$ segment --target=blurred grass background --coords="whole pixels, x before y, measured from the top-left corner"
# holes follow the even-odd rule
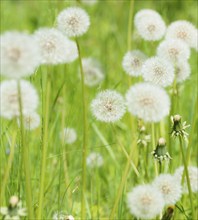
[[[80,4],[73,0],[69,1],[55,0],[28,0],[24,1],[16,0],[1,0],[1,33],[12,30],[26,31],[30,33],[41,27],[55,27],[55,20],[58,13],[66,7],[78,5],[84,8],[90,16],[91,24],[89,31],[80,40],[83,57],[93,56],[101,62],[106,76],[105,80],[99,87],[87,88],[87,104],[93,99],[98,91],[108,88],[117,90],[124,95],[129,87],[129,79],[122,69],[122,59],[127,50],[127,37],[130,0],[99,0],[98,4],[91,6]],[[47,173],[44,212],[45,219],[50,219],[55,211],[62,210],[75,216],[79,216],[80,208],[81,145],[82,139],[81,104],[81,93],[80,80],[78,76],[78,62],[76,61],[66,66],[61,65],[54,67],[50,67],[49,77],[51,82],[51,95],[49,133],[49,142],[47,166]],[[126,162],[126,158],[121,148],[122,144],[128,153],[133,135],[129,132],[128,121],[128,113],[121,122],[112,125],[96,122],[89,111],[89,142],[88,147],[90,151],[98,151],[103,155],[105,163],[103,167],[95,171],[88,170],[88,189],[87,206],[89,219],[103,219],[107,218],[112,207]],[[185,0],[168,1],[162,0],[143,1],[139,0],[134,3],[134,15],[139,9],[150,8],[156,10],[161,14],[167,25],[176,20],[188,20],[197,26],[197,1]],[[177,112],[186,120],[192,125],[194,107],[197,96],[197,53],[192,49],[190,61],[192,70],[191,77],[180,86],[180,107]],[[38,189],[39,185],[41,156],[41,139],[42,129],[40,128],[26,135],[26,142],[29,148],[31,159],[34,207],[37,208]],[[15,122],[11,122],[1,119],[1,146],[0,150],[1,174],[4,173],[8,155],[6,153],[10,146],[9,142],[12,138],[13,130],[19,130]],[[131,171],[118,209],[117,219],[132,219],[125,205],[126,194],[134,185],[145,182],[142,178],[137,179],[132,169]],[[9,183],[6,189],[6,200],[12,195],[17,193],[18,185],[18,176],[21,171],[18,165],[20,152],[16,151],[14,162],[11,172]],[[59,137],[59,133],[62,127],[61,123],[69,127],[74,127],[78,134],[78,141],[72,146],[63,146]],[[137,37],[137,34],[133,27],[132,44],[132,49],[140,49],[149,56],[154,56],[157,43],[152,44]],[[28,79],[36,86],[41,98],[41,75],[47,74],[46,67],[42,66],[38,69],[37,73]],[[92,126],[96,125],[113,150],[117,162],[113,161],[105,147],[103,142]],[[173,153],[172,172],[181,164],[178,144],[172,143]],[[65,147],[67,152],[68,172],[68,181],[70,185],[66,187],[63,169],[62,150]],[[196,165],[198,153],[196,135],[193,135],[193,152],[190,163]],[[149,179],[151,182],[154,176],[153,159],[149,157]],[[186,218],[178,213],[176,220]],[[24,202],[24,187],[22,183],[22,199]],[[167,138],[170,130],[166,121]],[[62,122],[64,111],[67,118]],[[142,79],[132,79],[133,83]],[[187,198],[183,204],[188,205]]]

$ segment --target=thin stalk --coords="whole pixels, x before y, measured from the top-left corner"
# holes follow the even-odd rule
[[[133,157],[134,146],[135,146],[137,142],[136,138],[132,144],[131,150],[125,167],[124,172],[122,176],[122,178],[119,186],[117,195],[111,212],[110,215],[109,219],[114,219],[114,216],[118,206],[120,199],[121,198],[124,187],[127,180],[128,175],[131,165],[132,155]]]
[[[3,205],[4,201],[5,194],[5,190],[8,178],[9,178],[9,176],[12,165],[14,157],[15,145],[16,138],[17,134],[16,130],[12,135],[12,142],[10,148],[10,152],[7,165],[5,168],[5,173],[1,184],[0,197],[0,208]]]
[[[155,142],[155,126],[153,122],[151,125],[151,134],[152,146],[152,150],[155,150],[156,145]],[[158,175],[158,171],[156,161],[154,161],[155,171],[156,177]]]
[[[82,185],[81,204],[81,219],[86,219],[86,206],[85,202],[86,190],[86,166],[87,148],[87,115],[86,96],[86,92],[84,80],[84,76],[82,62],[81,52],[79,43],[77,38],[76,37],[76,42],[78,50],[79,58],[80,69],[81,79],[82,97],[82,103],[83,107],[82,111],[83,117],[83,141],[82,160]]]
[[[47,78],[46,92],[45,105],[45,112],[43,108],[44,122],[44,130],[42,148],[42,157],[41,174],[40,183],[39,200],[39,205],[38,210],[37,219],[42,219],[43,204],[44,194],[45,177],[46,171],[46,160],[48,144],[48,132],[49,126],[48,128],[49,120],[49,108],[50,90],[50,82]]]
[[[25,146],[24,132],[23,117],[23,108],[22,103],[21,92],[20,81],[18,80],[17,84],[19,104],[20,116],[20,126],[21,138],[21,142],[22,156],[23,166],[25,177],[25,182],[26,200],[28,208],[28,213],[29,219],[34,219],[32,201],[31,181],[31,177],[30,173],[31,173],[29,161],[28,146],[28,145]]]
[[[184,171],[186,178],[187,184],[189,195],[191,208],[192,214],[192,219],[196,219],[194,217],[194,213],[193,200],[191,187],[190,182],[189,176],[188,169],[186,161],[186,158],[184,152],[182,141],[182,137],[180,136],[179,135],[180,150],[182,154],[182,156],[184,167]]]
[[[127,46],[128,50],[131,50],[131,44],[132,30],[132,26],[133,22],[132,24],[133,19],[131,18],[133,18],[134,4],[134,0],[131,0],[130,3],[129,13],[128,22],[128,31],[127,42]]]

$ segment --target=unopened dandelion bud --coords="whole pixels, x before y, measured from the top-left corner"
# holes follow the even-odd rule
[[[13,207],[17,206],[17,205],[19,201],[18,197],[16,196],[12,196],[9,201],[10,206]]]
[[[181,136],[185,138],[183,139],[187,139],[188,134],[185,130],[191,125],[187,125],[186,122],[186,121],[182,123],[181,120],[182,117],[179,115],[173,115],[175,116],[171,116],[172,126],[171,136],[176,136],[174,137]]]
[[[152,153],[155,159],[156,159],[160,162],[164,160],[168,160],[172,159],[167,151],[166,146],[166,142],[164,138],[160,138],[158,141],[158,143],[155,150]]]
[[[162,218],[162,220],[171,220],[174,214],[174,212],[175,206],[171,205],[173,206],[169,206],[165,212]]]

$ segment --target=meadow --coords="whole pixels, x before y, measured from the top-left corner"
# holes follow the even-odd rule
[[[129,99],[126,94],[135,85],[145,81],[142,75],[134,76],[127,74],[123,66],[123,58],[128,51],[141,50],[149,58],[156,56],[156,51],[160,43],[165,40],[165,34],[159,40],[151,41],[142,38],[134,24],[134,17],[139,10],[146,9],[152,9],[160,14],[167,27],[173,22],[179,20],[185,20],[197,26],[197,1],[129,0],[99,0],[92,5],[79,0],[31,0],[23,1],[1,0],[1,37],[6,32],[16,31],[29,33],[33,35],[39,28],[46,27],[50,28],[57,27],[57,17],[64,9],[75,6],[84,9],[89,16],[90,26],[82,36],[70,37],[73,42],[77,43],[78,57],[67,63],[41,64],[28,76],[16,78],[18,93],[20,94],[18,100],[12,97],[17,106],[18,116],[10,117],[2,113],[4,108],[0,106],[0,198],[0,214],[2,219],[60,219],[127,220],[131,219],[194,220],[198,219],[198,173],[197,168],[198,164],[197,127],[198,122],[197,107],[197,75],[198,71],[197,60],[197,51],[191,47],[188,61],[191,69],[189,77],[181,82],[177,82],[176,77],[168,86],[164,86],[163,90],[170,99],[170,109],[161,119],[151,120],[140,116],[141,109],[135,114],[131,114]],[[154,217],[144,214],[150,212],[148,204],[154,196],[158,197],[158,190],[153,185],[151,198],[140,204],[145,204],[145,213],[139,216],[133,208],[138,202],[140,197],[129,199],[131,191],[140,185],[151,184],[159,175],[168,174],[175,178],[175,172],[180,166],[184,167],[179,185],[175,179],[170,185],[180,187],[180,194],[174,202],[170,202],[160,207],[151,204],[150,209],[156,211]],[[22,91],[19,87],[21,78],[31,83],[38,93],[39,103],[36,110],[40,118],[40,124],[34,129],[28,129],[24,123]],[[118,104],[119,118],[111,117],[112,106],[106,106],[108,113],[103,120],[99,102],[93,103],[99,93],[107,89],[118,92],[123,98]],[[100,82],[91,86],[84,83],[85,79],[82,75],[86,72],[82,59],[90,57],[97,60],[95,64],[102,74]],[[5,104],[7,100],[3,98],[2,85],[5,81],[14,79],[1,71],[0,89],[1,93],[1,105]],[[153,117],[163,113],[164,109],[157,109]],[[72,128],[71,134],[64,134],[64,128]],[[27,102],[33,102],[27,91]],[[162,101],[162,108],[166,101],[159,97]],[[189,169],[193,165],[194,173]],[[60,43],[60,49],[65,45]],[[108,99],[114,98],[114,93]],[[183,188],[186,183],[186,193]],[[156,150],[162,147],[160,152]],[[189,127],[182,123],[186,122]],[[148,114],[143,111],[143,115]]]

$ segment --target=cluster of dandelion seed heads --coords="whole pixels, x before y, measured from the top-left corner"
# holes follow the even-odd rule
[[[101,154],[96,152],[93,152],[89,154],[86,160],[86,163],[88,167],[92,168],[97,167],[101,167],[103,164],[104,163],[103,158]]]
[[[8,81],[3,81],[0,85],[0,97],[1,95],[0,104],[0,115],[8,119],[12,119],[13,117],[20,116],[20,109],[19,100],[18,85],[16,80],[6,80]],[[19,80],[20,86],[20,90],[22,109],[22,113],[25,115],[34,112],[38,106],[39,100],[37,92],[32,84],[27,81],[23,80]]]
[[[139,185],[132,190],[132,192],[128,193],[127,198],[127,203],[131,213],[138,218],[145,219],[152,219],[156,216],[160,214],[164,206],[164,200],[161,193],[155,188],[153,186],[147,185]]]
[[[174,68],[171,63],[161,58],[157,57],[152,57],[145,61],[145,62],[142,68],[142,72],[144,80],[164,87],[171,85],[174,79]]]
[[[84,82],[86,86],[92,87],[97,85],[101,83],[104,79],[104,74],[101,67],[100,68],[100,63],[96,60],[90,57],[91,58],[84,58],[83,57],[82,62],[84,77]]]
[[[69,37],[77,37],[82,35],[87,32],[88,29],[90,25],[90,20],[88,14],[83,9],[76,7],[70,7],[60,12],[60,13],[57,18],[57,25],[58,29],[62,31],[64,33]]]
[[[162,58],[168,61],[173,63],[174,65],[178,63],[179,62],[185,62],[189,59],[190,55],[190,50],[186,43],[179,39],[170,39],[166,40],[161,43],[160,44],[157,49],[157,55]]]
[[[134,50],[126,53],[123,59],[122,64],[124,71],[128,74],[132,76],[137,76],[141,75],[141,71],[143,63],[144,63],[147,58],[147,57],[144,53],[139,50]]]
[[[64,128],[64,129],[60,134],[60,138],[64,140],[64,143],[69,144],[73,144],[77,139],[77,134],[75,129],[73,128],[72,128],[66,127],[68,128]]]
[[[135,26],[140,36],[145,40],[149,41],[153,41],[160,40],[164,35],[166,30],[166,26],[165,23],[161,17],[156,11],[145,9],[147,10],[140,10],[135,16],[134,20]]]
[[[5,33],[1,35],[0,39],[1,63],[0,70],[1,74],[7,77],[14,78],[19,78],[23,77],[28,76],[34,73],[34,72],[39,65],[41,60],[39,48],[37,44],[32,36],[25,33],[22,33],[14,31],[9,31],[11,32],[5,32]]]
[[[70,40],[66,37],[59,31],[54,28],[41,28],[36,31],[34,35],[37,42],[40,47],[40,49],[42,57],[42,63],[45,64],[54,64],[69,63],[74,61],[78,56],[78,52],[77,48],[76,43]]]
[[[170,101],[169,97],[163,88],[160,88],[159,86],[144,82],[145,83],[140,83],[136,84],[129,89],[126,95],[126,102],[128,109],[129,112],[134,115],[145,121],[152,122],[157,122],[161,120],[166,116],[169,114],[170,108]]]
[[[179,20],[172,23],[168,26],[166,35],[166,39],[179,39],[185,42],[188,46],[196,49],[197,51],[198,47],[198,40],[197,42],[198,36],[198,32],[194,25],[187,21],[183,20]]]
[[[175,177],[169,174],[162,174],[157,177],[156,178],[153,183],[154,188],[158,189],[161,193],[162,194],[166,205],[172,205],[176,203],[176,202],[180,200],[182,194],[182,190],[181,185],[178,181],[176,181]]]
[[[92,102],[91,105],[91,110],[96,119],[100,121],[107,122],[115,122],[121,119],[123,116],[126,110],[124,98],[117,92],[113,90],[106,90],[101,92],[100,92]]]
[[[192,192],[197,193],[198,191],[198,167],[192,166],[188,166],[188,170],[190,182],[190,184]],[[174,175],[176,180],[180,183],[182,183],[182,175],[183,177],[184,168],[182,165],[181,167],[177,168]],[[183,193],[188,193],[188,190],[186,178],[185,173],[184,175],[184,180],[183,189]]]

